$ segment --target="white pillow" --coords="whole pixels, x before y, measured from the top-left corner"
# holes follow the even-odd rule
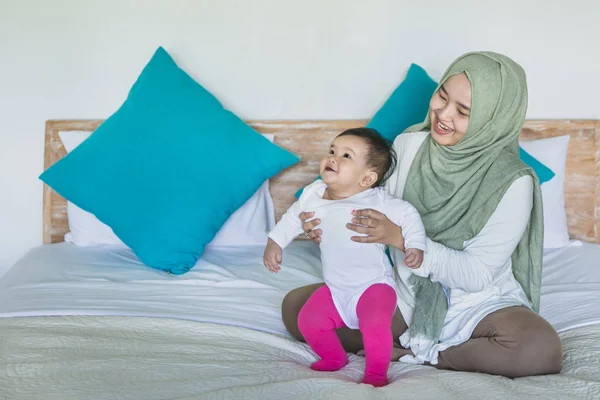
[[[256,193],[241,207],[234,212],[217,233],[211,242],[206,245],[210,247],[221,246],[237,246],[266,245],[268,238],[268,233],[275,227],[275,213],[273,201],[269,191],[269,181],[267,180],[262,185]],[[273,140],[272,134],[270,139]]]
[[[569,244],[569,237],[565,207],[564,192],[566,160],[570,135],[551,138],[520,142],[521,147],[535,158],[552,170],[556,174],[551,180],[544,183],[541,187],[543,204],[544,224],[544,248],[548,249],[564,247]]]
[[[230,246],[263,245],[267,244],[268,232],[275,226],[275,215],[273,201],[269,191],[269,183],[267,179],[245,204],[233,213],[217,233],[213,240],[206,246]],[[100,221],[92,214],[85,211],[72,203],[68,201],[67,210],[70,232],[65,235],[65,241],[81,246],[114,245],[126,246],[114,233],[111,228]],[[59,135],[67,152],[71,152],[92,134],[88,131],[60,131]],[[274,135],[263,135],[273,143]]]

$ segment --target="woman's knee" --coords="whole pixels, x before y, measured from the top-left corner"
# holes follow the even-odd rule
[[[541,326],[521,332],[517,337],[519,359],[518,362],[523,365],[527,366],[527,375],[538,375],[555,374],[560,373],[562,368],[563,356],[563,350],[559,335],[549,323],[547,326]]]
[[[562,369],[563,363],[564,354],[562,344],[559,336],[557,332],[553,330],[549,334],[550,337],[547,340],[549,344],[545,352],[545,356],[547,360],[548,371],[546,372],[549,374],[556,374],[560,373]]]
[[[559,335],[555,330],[545,319],[529,310],[522,308],[507,314],[506,324],[498,327],[500,336],[504,336],[504,341],[510,343],[515,355],[515,363],[520,372],[517,376],[556,374],[562,370],[563,350]]]
[[[477,325],[470,340],[462,345],[448,349],[440,354],[440,368],[444,368],[468,371],[477,371],[506,376],[511,378],[536,375],[542,375],[558,373],[562,367],[562,347],[559,336],[551,325],[539,315],[524,307],[511,307],[496,311],[486,317]]]

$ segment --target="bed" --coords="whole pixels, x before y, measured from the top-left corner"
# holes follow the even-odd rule
[[[565,351],[564,368],[560,375],[511,379],[483,374],[441,371],[426,366],[392,363],[389,374],[390,385],[377,389],[360,383],[365,359],[351,354],[349,366],[335,373],[318,373],[307,368],[316,356],[305,344],[294,341],[282,325],[279,308],[286,291],[321,280],[318,247],[305,240],[297,240],[285,250],[281,274],[272,275],[262,265],[262,246],[208,248],[194,269],[179,277],[143,266],[129,249],[118,246],[78,247],[62,241],[69,228],[65,201],[48,187],[44,188],[44,244],[29,251],[0,281],[0,398],[15,399],[115,398],[126,399],[204,398],[311,399],[357,398],[490,399],[522,398],[535,399],[600,398],[600,241],[600,121],[528,121],[522,135],[524,140],[570,134],[565,191],[565,205],[572,242],[563,248],[545,251],[541,313],[559,331]],[[255,121],[250,124],[263,133],[275,134],[275,142],[302,157],[302,162],[271,179],[271,191],[278,219],[293,200],[294,192],[315,178],[319,156],[335,134],[348,127],[364,125],[365,121]],[[95,129],[102,121],[48,121],[46,130],[45,167],[64,156],[65,151],[58,136],[59,131]]]

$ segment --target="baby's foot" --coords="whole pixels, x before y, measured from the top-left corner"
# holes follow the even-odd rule
[[[371,373],[365,372],[363,383],[373,385],[371,386],[377,387],[381,387],[387,385],[388,383],[386,374],[382,375],[381,374]]]
[[[346,355],[343,356],[345,357],[337,359],[331,358],[322,359],[313,363],[311,366],[311,369],[319,371],[336,371],[342,368],[348,363],[348,359]]]

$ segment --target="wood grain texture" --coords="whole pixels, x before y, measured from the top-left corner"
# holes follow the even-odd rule
[[[600,243],[600,121],[592,120],[531,120],[526,122],[522,135],[523,141],[567,135],[571,136],[568,154],[565,181],[565,205],[571,238]],[[332,120],[328,121],[248,121],[258,132],[275,134],[275,143],[301,157],[301,162],[272,178],[270,186],[278,220],[295,199],[294,194],[298,189],[313,181],[318,174],[319,161],[336,135],[346,129],[365,125],[367,120]],[[44,243],[61,242],[69,229],[65,200],[45,184],[44,188],[43,239]],[[46,127],[44,168],[47,168],[66,154],[59,136],[59,131],[93,131],[101,124],[103,120],[52,120],[46,122]]]
[[[570,138],[566,165],[565,186],[565,206],[569,233],[572,238],[600,243],[600,121],[590,120],[574,121],[558,120],[556,121],[528,121],[522,133],[522,140],[529,140],[554,137],[569,134]]]
[[[43,195],[43,244],[62,242],[65,234],[69,231],[67,212],[67,201],[48,186],[44,184]],[[94,131],[103,121],[101,120],[52,120],[46,122],[44,157],[44,171],[53,164],[66,155],[66,151],[59,136],[59,132],[64,131]]]

